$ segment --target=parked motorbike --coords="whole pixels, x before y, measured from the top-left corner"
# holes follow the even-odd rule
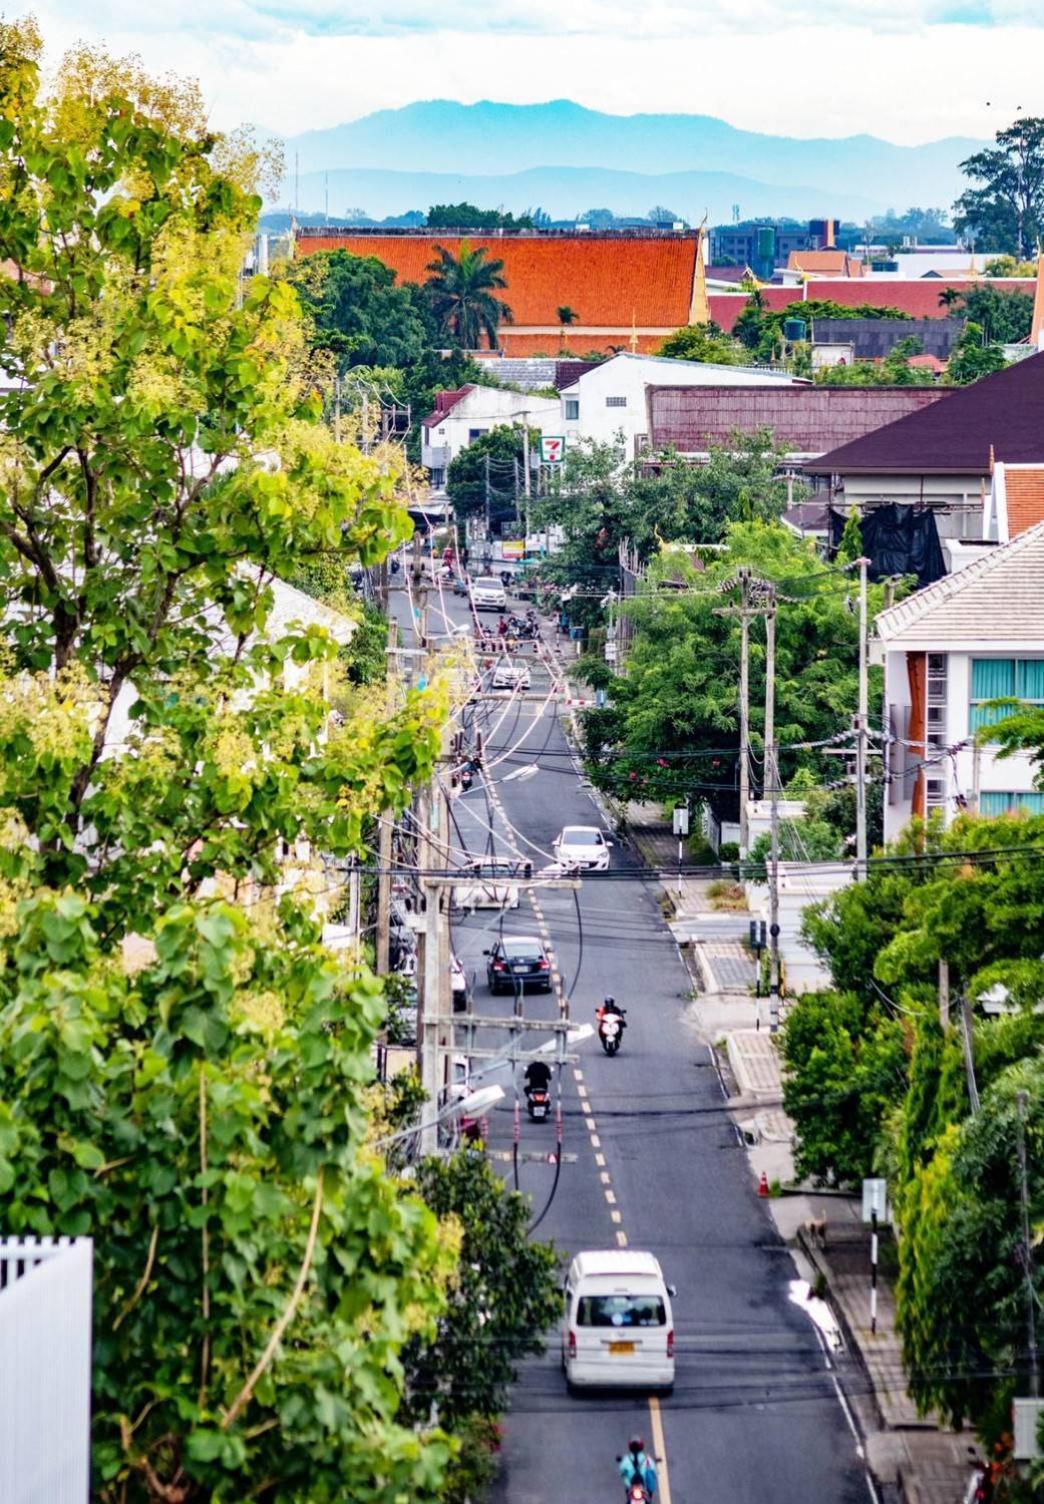
[[[610,1056],[615,1055],[621,1046],[626,1014],[626,1010],[608,1011],[600,1007],[596,1011],[599,1038],[605,1053]]]
[[[547,1120],[550,1110],[550,1096],[547,1089],[535,1087],[526,1090],[527,1109],[530,1119],[535,1122],[542,1122]]]

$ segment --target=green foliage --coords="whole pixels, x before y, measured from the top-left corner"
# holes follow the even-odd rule
[[[314,253],[287,264],[286,279],[296,290],[311,321],[313,347],[330,352],[341,375],[352,367],[405,367],[420,358],[422,352],[430,343],[428,310],[417,289],[411,285],[396,286],[396,273],[374,257],[361,257],[339,250]]]
[[[532,217],[528,214],[517,216],[499,209],[481,209],[466,200],[455,204],[439,204],[431,206],[427,211],[426,225],[430,229],[482,230],[503,229],[511,230],[530,229],[534,227]]]
[[[474,516],[487,515],[494,523],[516,515],[522,483],[524,456],[524,437],[522,424],[500,424],[480,435],[457,454],[449,466],[446,489],[458,521]],[[530,429],[529,444],[533,450],[539,440],[539,431]]]
[[[659,356],[725,365],[741,365],[748,358],[741,344],[728,336],[724,335],[717,325],[711,323],[704,325],[690,325],[667,337],[657,351]]]
[[[443,247],[436,247],[436,259],[427,267],[430,275],[425,285],[425,291],[439,325],[450,334],[463,350],[474,350],[480,348],[484,336],[493,350],[499,348],[498,328],[501,323],[513,321],[509,305],[495,297],[495,292],[507,287],[501,259],[488,260],[485,247],[472,248],[463,240],[456,257]]]
[[[921,342],[912,336],[898,341],[880,362],[858,360],[849,365],[833,365],[822,368],[814,374],[817,384],[833,386],[894,386],[931,385],[934,379],[932,371],[911,365],[911,357],[922,352]]]
[[[1020,261],[1013,256],[1005,254],[993,257],[985,263],[984,273],[987,277],[1035,279],[1037,275],[1037,262],[1031,259]]]
[[[968,384],[1003,368],[1006,362],[1003,350],[998,344],[985,344],[983,330],[977,323],[969,321],[950,356],[947,367],[946,384]]]
[[[978,249],[1013,253],[1019,260],[1031,255],[1044,234],[1044,119],[1027,115],[996,134],[996,145],[976,153],[961,163],[961,170],[976,186],[966,189],[954,206],[954,228],[960,236],[973,236]]]
[[[442,1422],[452,1427],[462,1418],[475,1415],[490,1418],[502,1411],[520,1359],[544,1351],[543,1335],[561,1311],[558,1256],[553,1246],[528,1239],[526,1231],[531,1209],[521,1195],[508,1191],[482,1152],[466,1149],[447,1159],[427,1159],[418,1166],[414,1188],[434,1214],[459,1226],[461,1239],[459,1271],[435,1342],[416,1341],[406,1358],[407,1394],[403,1417],[425,1422],[434,1401]]]
[[[768,309],[758,292],[753,292],[733,325],[733,337],[749,350],[753,351],[759,361],[767,363],[779,359],[785,347],[783,324],[790,319],[799,319],[810,325],[816,318],[852,318],[905,319],[909,316],[897,307],[866,304],[844,305],[829,299],[812,299],[790,303],[780,310]]]
[[[1031,328],[1033,301],[1032,295],[1015,289],[1001,289],[985,283],[958,293],[951,310],[979,326],[980,340],[990,344],[1017,343],[1028,336]]]
[[[784,1086],[784,1109],[795,1123],[799,1135],[795,1165],[797,1176],[840,1185],[856,1184],[873,1172],[878,1127],[886,1112],[902,1098],[905,1082],[905,1057],[902,1025],[876,1005],[867,1008],[854,994],[826,991],[802,995],[788,1013],[782,1036],[783,1057],[787,1067]]]
[[[757,576],[775,581],[794,600],[777,614],[776,735],[781,746],[832,736],[851,712],[857,700],[857,625],[840,592],[817,590],[808,575],[815,566],[808,546],[788,529],[766,522],[733,523],[726,528],[726,548],[698,569],[680,552],[668,551],[649,566],[649,590],[624,605],[638,627],[625,676],[612,682],[613,713],[611,738],[606,746],[608,722],[596,714],[585,716],[589,764],[596,783],[621,797],[660,798],[688,792],[708,801],[717,813],[734,816],[739,713],[738,696],[739,623],[716,612],[722,601],[720,586],[744,564]],[[756,706],[764,694],[764,652],[758,633],[752,635],[750,696]],[[809,758],[805,753],[784,751],[779,759],[784,782]],[[881,587],[871,586],[872,610],[880,609]]]
[[[0,279],[0,366],[23,380],[0,396],[0,564],[6,587],[0,734],[0,1221],[13,1232],[95,1235],[94,1489],[102,1504],[265,1495],[284,1504],[436,1500],[451,1443],[398,1424],[405,1344],[435,1331],[454,1266],[455,1244],[419,1199],[401,1193],[363,1151],[372,1044],[385,1010],[378,982],[319,946],[325,857],[357,854],[377,812],[406,804],[412,780],[429,776],[438,750],[439,696],[415,696],[392,718],[368,689],[343,690],[344,725],[332,728],[323,684],[336,678],[336,643],[315,627],[272,628],[273,577],[327,576],[340,592],[348,564],[374,564],[411,531],[394,470],[334,440],[322,423],[299,298],[286,280],[238,282],[244,248],[257,216],[256,160],[213,135],[196,94],[84,49],[65,61],[51,97],[39,91],[35,28],[0,24],[4,190],[0,198],[0,257],[22,273]],[[299,887],[276,897],[288,874],[280,853],[306,844],[317,855]]]

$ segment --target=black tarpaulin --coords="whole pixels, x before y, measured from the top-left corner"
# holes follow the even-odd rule
[[[870,561],[868,576],[875,581],[893,575],[914,575],[920,588],[945,576],[946,569],[934,515],[931,510],[892,504],[868,509],[859,520],[863,552]],[[836,554],[847,520],[845,515],[831,508],[829,513],[831,557]]]

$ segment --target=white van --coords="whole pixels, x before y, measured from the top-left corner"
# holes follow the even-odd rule
[[[651,1253],[626,1250],[580,1252],[571,1262],[565,1286],[565,1304],[562,1334],[562,1362],[569,1387],[626,1387],[670,1389],[675,1381],[674,1326],[670,1296],[675,1292],[665,1282],[658,1260]]]

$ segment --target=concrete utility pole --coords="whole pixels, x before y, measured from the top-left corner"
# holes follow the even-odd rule
[[[867,774],[868,750],[868,606],[867,557],[862,557],[858,560],[860,575],[859,615],[859,675],[856,737],[856,881],[865,881],[867,876]]]
[[[748,818],[748,806],[750,795],[749,718],[749,628],[750,582],[749,571],[742,569],[740,573],[742,594],[740,688],[740,752],[739,775],[740,823],[740,856],[746,857],[749,845]]]
[[[443,896],[450,896],[444,885],[425,877],[421,879],[425,922],[418,960],[418,1041],[421,1082],[427,1098],[421,1110],[420,1151],[424,1156],[437,1153],[439,1099],[443,1086],[443,1064],[449,1042],[450,1012],[449,937],[443,909]],[[418,863],[422,871],[441,864],[444,844],[444,799],[436,779],[418,801],[419,846]]]
[[[390,969],[390,917],[391,895],[392,821],[386,811],[379,819],[378,846],[378,869],[376,952],[376,970],[378,975],[387,975]],[[396,667],[397,623],[391,619],[388,623],[388,642],[386,652],[386,709],[390,716],[394,708],[394,692]]]
[[[770,801],[769,959],[770,963],[769,1010],[771,1032],[778,1032],[780,1011],[779,898],[779,776],[774,727],[775,671],[775,594],[770,591],[766,615],[765,771]]]
[[[1029,1203],[1025,1138],[1025,1117],[1028,1099],[1025,1090],[1016,1092],[1017,1116],[1017,1150],[1020,1179],[1021,1251],[1026,1294],[1026,1320],[1030,1393],[1033,1398],[1039,1397],[1040,1391],[1039,1359],[1036,1336],[1036,1295],[1033,1282],[1033,1270],[1029,1215]]]

